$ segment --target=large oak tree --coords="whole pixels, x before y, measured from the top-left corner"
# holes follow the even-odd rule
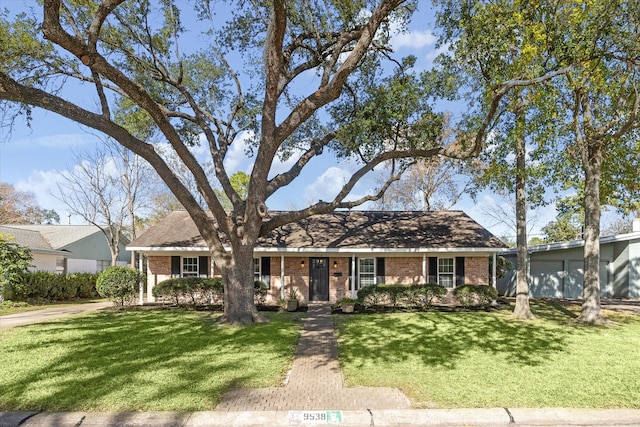
[[[386,110],[380,118],[359,115],[377,88],[403,91],[403,85],[418,81],[398,72],[408,64],[393,58],[389,43],[390,29],[405,24],[417,8],[417,0],[298,1],[196,2],[181,11],[177,1],[129,1],[123,0],[83,1],[45,0],[39,17],[5,17],[0,23],[0,97],[13,112],[29,112],[32,107],[47,109],[103,133],[148,161],[194,221],[208,246],[225,283],[224,322],[245,324],[264,320],[253,304],[252,256],[257,239],[284,224],[342,208],[351,208],[380,197],[384,189],[406,168],[403,159],[440,155],[462,157],[478,153],[498,101],[511,87],[526,84],[520,80],[501,83],[486,102],[493,107],[473,132],[456,134],[448,145],[440,138],[441,119],[419,103],[420,111],[404,111],[406,125],[395,129],[370,125],[390,119]],[[360,167],[331,201],[319,201],[299,210],[267,215],[267,199],[284,186],[290,185],[309,163],[329,149],[360,161]],[[253,162],[245,200],[234,188],[224,161],[241,132],[250,134]],[[354,201],[347,198],[355,185],[378,165],[388,165],[389,179],[379,190]],[[189,190],[152,143],[167,143],[195,181],[198,194]],[[189,149],[194,144],[205,144],[214,170],[210,174]],[[290,169],[275,176],[269,172],[276,158],[290,159]],[[220,186],[233,208],[228,213],[215,190]],[[354,131],[356,122],[364,124],[367,136]],[[82,91],[82,99],[72,97],[72,91]],[[336,104],[339,118],[328,107]],[[42,28],[42,34],[33,34],[33,28]],[[208,30],[194,36],[200,27]]]

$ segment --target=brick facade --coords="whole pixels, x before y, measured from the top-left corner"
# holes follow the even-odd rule
[[[402,284],[425,283],[423,275],[423,256],[413,256],[411,257],[385,257],[385,275],[379,279],[388,284]],[[295,288],[301,303],[306,304],[309,300],[309,257],[288,257],[284,258],[285,277],[285,299],[291,288]],[[347,296],[352,296],[349,287],[349,257],[328,257],[329,263],[329,301],[334,303]],[[489,260],[487,256],[481,257],[465,257],[465,284],[484,285],[489,284]],[[148,256],[148,286],[147,291],[149,296],[154,285],[171,277],[171,256]],[[271,256],[270,261],[270,287],[267,298],[268,303],[277,303],[281,297],[281,256]],[[427,271],[428,276],[435,273]]]

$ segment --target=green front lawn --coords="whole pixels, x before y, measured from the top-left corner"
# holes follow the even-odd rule
[[[539,319],[531,322],[511,320],[509,311],[493,313],[479,312],[461,312],[405,313],[370,315],[335,316],[339,337],[339,352],[344,375],[349,385],[383,386],[398,387],[412,398],[416,407],[551,407],[640,408],[640,316],[607,313],[613,324],[606,327],[579,326],[573,322],[579,308],[537,303],[532,306]]]
[[[280,313],[267,313],[272,322],[242,328],[219,325],[216,321],[217,314],[201,312],[160,310],[107,311],[78,316],[62,321],[15,328],[0,331],[0,410],[81,410],[104,411],[169,410],[184,411],[213,409],[230,387],[262,387],[280,384],[290,366],[300,331],[300,323],[293,320],[296,314]]]

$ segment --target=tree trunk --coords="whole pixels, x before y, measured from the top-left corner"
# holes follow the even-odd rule
[[[599,266],[600,258],[600,187],[602,150],[599,144],[589,144],[584,148],[586,157],[583,153],[583,166],[585,174],[585,193],[584,206],[585,210],[584,233],[584,267],[583,290],[583,301],[580,315],[576,320],[581,323],[596,324],[605,324],[606,320],[602,314],[600,300]]]
[[[237,325],[246,325],[255,323],[268,322],[268,318],[258,312],[254,302],[253,250],[254,249],[244,246],[239,250],[227,255],[221,263],[218,257],[217,265],[220,269],[224,284],[224,313],[220,321],[226,323]]]
[[[516,240],[517,252],[516,295],[515,307],[511,317],[521,319],[531,319],[535,318],[530,308],[529,299],[528,274],[528,263],[529,265],[527,240],[526,219],[527,204],[526,201],[526,152],[525,129],[525,110],[521,101],[516,108],[515,115],[516,125],[515,129],[516,161],[516,172],[515,176],[516,186],[516,222],[517,236]]]

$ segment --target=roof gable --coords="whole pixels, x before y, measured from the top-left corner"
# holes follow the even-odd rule
[[[64,249],[73,244],[79,241],[102,232],[94,225],[17,225],[16,228],[35,231],[39,232],[50,244],[54,249]]]
[[[345,249],[443,249],[481,248],[492,249],[507,247],[502,241],[461,211],[416,212],[416,211],[338,211],[328,214],[316,215],[294,223],[284,225],[258,240],[256,250],[265,249],[324,249],[328,248]],[[129,245],[130,249],[173,248],[207,248],[195,225],[186,211],[175,211],[144,233]]]
[[[30,249],[33,253],[58,253],[42,235],[39,231],[25,229],[15,226],[0,226],[0,233],[13,238],[11,242]]]

